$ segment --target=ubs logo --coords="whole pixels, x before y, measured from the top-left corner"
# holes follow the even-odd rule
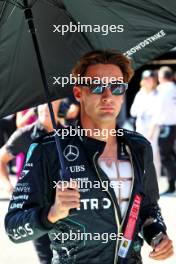
[[[74,166],[70,166],[70,168],[69,166],[70,172],[74,173],[72,172],[81,172],[85,171],[85,166],[83,165],[76,165]]]

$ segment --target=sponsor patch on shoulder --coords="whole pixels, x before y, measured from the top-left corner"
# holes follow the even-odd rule
[[[28,153],[27,151],[26,162],[27,164],[29,160],[30,159],[35,148],[37,147],[38,143],[32,143],[29,148]]]

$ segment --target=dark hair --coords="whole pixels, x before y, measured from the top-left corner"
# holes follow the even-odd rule
[[[174,75],[173,76],[173,72],[171,68],[167,66],[164,66],[160,68],[158,73],[162,75],[163,78],[167,80],[171,80],[172,79]]]
[[[94,50],[82,56],[74,67],[72,71],[72,75],[75,77],[84,77],[89,66],[99,64],[112,64],[118,66],[121,70],[123,74],[124,83],[125,82],[129,82],[132,77],[134,73],[134,72],[131,65],[131,60],[129,59],[121,53],[115,50]]]

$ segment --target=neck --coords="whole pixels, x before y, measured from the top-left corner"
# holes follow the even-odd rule
[[[164,84],[170,82],[172,82],[172,80],[163,79],[160,83],[160,84]]]
[[[146,88],[146,93],[148,94],[154,91],[156,89],[153,87],[151,88]]]
[[[85,120],[87,119],[81,117],[81,123],[82,127],[88,131],[87,136],[94,138],[98,140],[105,141],[106,143],[105,150],[104,148],[103,156],[111,156],[115,153],[113,152],[117,153],[116,151],[117,147],[116,132],[116,121],[114,120],[113,122],[109,123],[102,123],[90,120],[90,119]]]

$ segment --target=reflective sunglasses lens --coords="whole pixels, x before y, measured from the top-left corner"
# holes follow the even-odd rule
[[[90,89],[91,93],[95,94],[99,94],[103,93],[105,87],[104,87],[101,85],[94,84],[90,86]]]
[[[126,83],[119,83],[115,84],[112,84],[111,86],[111,90],[112,94],[117,95],[123,95],[125,92],[128,86]]]

